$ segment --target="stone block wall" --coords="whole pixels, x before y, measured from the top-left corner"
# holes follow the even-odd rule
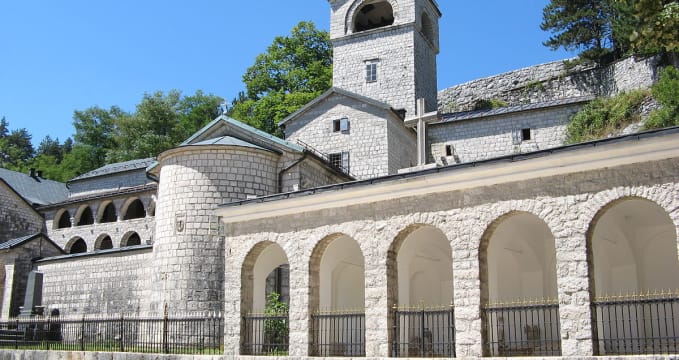
[[[156,271],[153,267],[153,256],[151,247],[147,249],[86,256],[68,257],[58,260],[48,260],[37,263],[37,269],[43,273],[43,304],[49,309],[58,308],[62,315],[138,313],[148,310],[145,304],[151,296],[152,286],[152,274]]]
[[[580,66],[568,70],[563,61],[558,61],[525,68],[494,76],[476,80],[442,90],[438,95],[439,111],[446,113],[471,110],[477,100],[500,99],[511,105],[546,102],[546,101],[584,96],[610,96],[631,90],[650,87],[657,79],[657,72],[660,59],[656,57],[641,59],[631,57],[602,68],[596,68],[592,66]]]
[[[302,115],[298,119],[287,125],[285,131],[287,140],[293,142],[300,140],[321,152],[327,154],[349,152],[350,172],[361,179],[383,176],[389,173],[387,143],[387,124],[395,116],[388,111],[342,95],[335,94]],[[333,132],[333,121],[345,117],[349,119],[349,132]]]
[[[417,144],[416,133],[411,129],[407,128],[400,123],[400,120],[387,121],[387,127],[389,170],[389,174],[396,174],[401,169],[412,167],[417,164]]]
[[[486,232],[498,219],[515,212],[530,213],[544,221],[553,235],[556,249],[556,264],[562,353],[564,357],[589,357],[593,354],[592,331],[590,316],[590,287],[588,275],[587,234],[597,214],[615,201],[627,198],[641,198],[650,200],[665,209],[675,225],[679,227],[679,183],[675,180],[679,169],[679,158],[602,168],[556,176],[535,178],[489,186],[472,187],[463,191],[438,191],[424,196],[404,197],[334,209],[290,213],[272,220],[266,218],[227,224],[226,267],[225,324],[225,348],[236,349],[239,345],[241,293],[241,268],[250,250],[264,242],[272,242],[284,249],[290,265],[290,356],[308,357],[309,342],[310,294],[310,263],[316,247],[331,235],[344,234],[357,241],[364,256],[365,266],[366,357],[388,357],[390,352],[389,293],[394,291],[388,287],[388,266],[390,246],[406,228],[415,224],[432,226],[446,234],[452,248],[457,358],[473,358],[482,357],[481,282],[479,253]]]
[[[195,146],[179,148],[161,154],[158,161],[161,167],[157,209],[153,264],[154,272],[152,277],[154,293],[150,306],[151,311],[159,311],[164,304],[179,311],[223,311],[224,278],[224,246],[218,219],[212,214],[220,204],[246,199],[248,195],[257,196],[269,195],[277,192],[278,180],[277,167],[280,155],[262,149],[233,146]]]
[[[469,162],[563,146],[566,138],[566,128],[571,116],[582,108],[582,104],[568,105],[514,113],[508,115],[450,122],[432,125],[427,128],[427,135],[428,163],[434,162],[442,165]],[[516,142],[520,137],[522,129],[530,129],[531,140]],[[449,144],[454,150],[453,156],[446,156],[446,148]]]
[[[0,243],[21,237],[31,235],[42,232],[44,220],[42,216],[33,209],[28,203],[9,187],[5,183],[0,181],[0,210],[0,239]]]
[[[129,220],[121,220],[116,222],[106,223],[97,223],[90,225],[76,226],[68,228],[58,229],[49,229],[48,234],[52,240],[67,251],[70,241],[76,238],[82,238],[87,245],[87,250],[90,251],[97,249],[98,241],[107,235],[110,236],[114,248],[120,247],[129,235],[134,232],[139,235],[142,244],[153,244],[155,225],[155,217],[148,216],[144,218]]]

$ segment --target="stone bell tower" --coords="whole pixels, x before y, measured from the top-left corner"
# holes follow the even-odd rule
[[[439,51],[439,20],[441,13],[435,0],[329,0],[332,9],[330,34],[334,47],[333,86],[386,103],[396,109],[405,109],[409,117],[415,114],[416,100],[423,97],[426,101],[426,111],[435,111],[437,106],[437,68],[436,57]]]

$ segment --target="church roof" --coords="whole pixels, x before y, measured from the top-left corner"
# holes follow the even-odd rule
[[[97,169],[91,171],[69,180],[69,184],[71,182],[97,177],[104,176],[116,173],[120,173],[130,171],[141,169],[145,169],[147,166],[155,161],[153,158],[148,158],[144,159],[138,159],[106,165]]]
[[[470,120],[487,117],[497,116],[520,112],[537,110],[554,107],[589,102],[595,98],[592,96],[582,96],[578,97],[560,99],[544,102],[503,107],[485,110],[479,110],[453,113],[443,114],[440,116],[441,120],[435,124],[445,123]]]
[[[43,205],[60,202],[68,198],[69,192],[65,184],[60,182],[45,179],[35,176],[0,168],[0,178],[19,195],[31,205]]]
[[[302,114],[308,111],[331,96],[337,94],[371,105],[384,110],[390,111],[400,118],[402,117],[395,109],[388,104],[368,97],[335,87],[331,87],[331,88],[298,110],[279,122],[279,125],[284,125],[289,122],[294,121]]]
[[[234,137],[228,136],[219,137],[201,141],[195,143],[184,145],[182,146],[196,146],[213,145],[236,146],[247,147],[259,149],[264,150],[268,150],[261,147]]]

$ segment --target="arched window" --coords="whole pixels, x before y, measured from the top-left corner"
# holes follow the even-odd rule
[[[123,237],[123,239],[121,243],[121,247],[124,247],[141,245],[141,239],[137,232],[132,232]]]
[[[90,225],[94,224],[94,219],[93,214],[90,208],[86,207],[82,212],[77,223],[77,226]]]
[[[116,222],[117,220],[117,214],[115,206],[112,202],[109,202],[104,209],[101,218],[100,222],[103,223],[107,223]]]
[[[129,204],[125,213],[124,220],[127,220],[143,218],[147,215],[146,214],[143,203],[138,199],[136,199]]]
[[[389,26],[394,23],[394,16],[392,7],[388,1],[379,1],[377,2],[369,2],[360,8],[355,16],[354,25],[354,32],[360,32],[382,27]]]
[[[57,229],[68,228],[70,228],[72,225],[70,217],[70,213],[67,211],[63,211],[58,218],[57,223]]]
[[[78,237],[73,239],[70,242],[69,240],[70,246],[67,247],[67,252],[70,254],[84,253],[87,252],[87,246],[84,240],[83,239]]]
[[[104,234],[100,236],[95,245],[95,250],[103,250],[112,249],[113,245],[111,237],[105,234]]]

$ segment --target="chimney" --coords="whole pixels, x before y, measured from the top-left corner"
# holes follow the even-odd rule
[[[29,175],[30,177],[35,178],[36,174],[36,169],[34,168],[30,168],[29,171]]]

